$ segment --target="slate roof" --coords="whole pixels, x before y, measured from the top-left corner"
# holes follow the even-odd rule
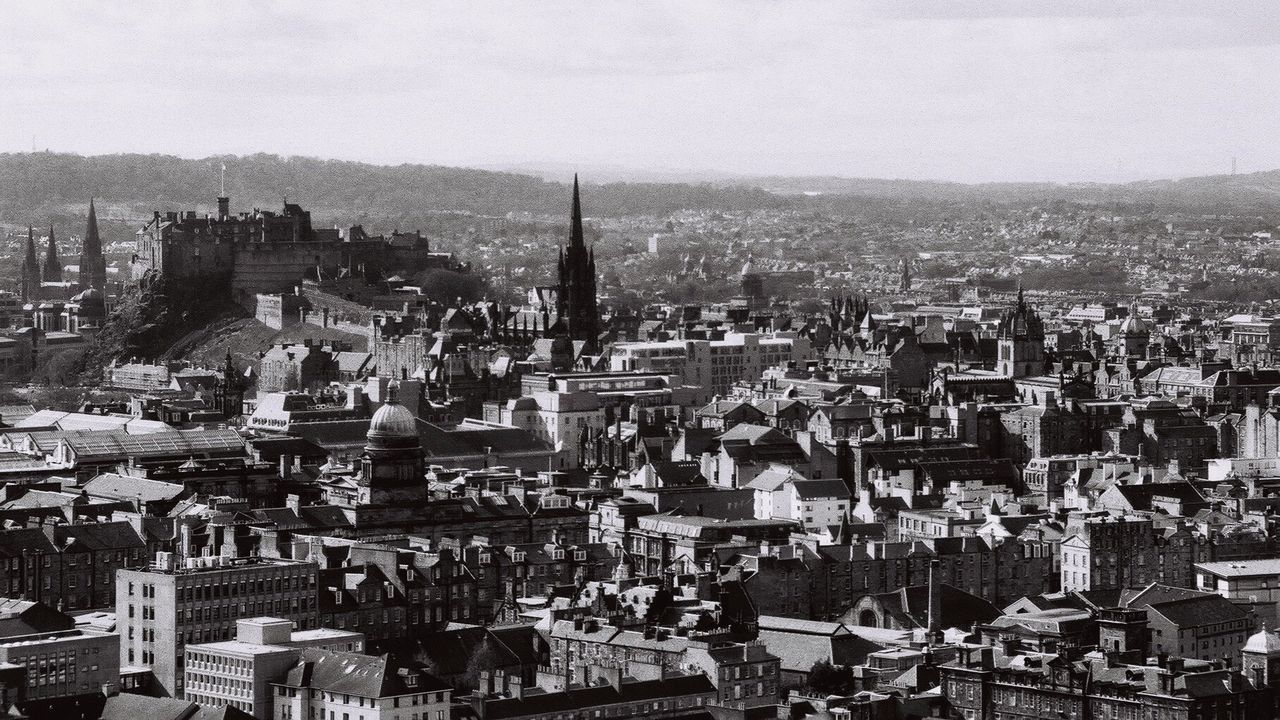
[[[736,460],[745,460],[755,462],[775,461],[784,462],[791,460],[801,461],[807,459],[796,441],[775,428],[743,423],[736,426],[718,437],[722,449]]]
[[[586,687],[572,687],[566,691],[546,693],[526,690],[523,698],[490,699],[485,702],[485,720],[495,720],[533,715],[550,716],[603,706],[635,703],[701,694],[716,694],[716,688],[704,674],[693,675],[670,676],[660,680],[624,680],[619,691],[609,684]]]
[[[776,491],[790,480],[802,477],[792,468],[782,465],[776,465],[765,469],[743,487],[755,490],[770,492]]]
[[[24,428],[37,428],[52,427],[64,431],[89,431],[122,430],[131,434],[143,434],[174,431],[172,427],[160,421],[143,419],[128,415],[107,415],[59,411],[48,409],[38,411],[16,422],[14,426]]]
[[[661,480],[664,486],[686,485],[693,484],[701,478],[701,464],[696,461],[657,461],[650,463],[656,476]]]
[[[1179,599],[1148,605],[1148,611],[1162,616],[1174,625],[1180,628],[1194,627],[1242,620],[1248,617],[1246,612],[1222,596],[1213,594]]]
[[[280,456],[285,454],[299,457],[322,457],[328,454],[327,450],[314,442],[305,438],[290,436],[275,436],[269,437],[256,438],[249,440],[249,444],[259,455],[264,461],[277,462]]]
[[[306,687],[330,692],[354,695],[366,698],[378,698],[445,690],[451,687],[437,678],[419,670],[421,680],[413,686],[407,685],[399,669],[404,666],[390,660],[387,655],[374,656],[307,648],[302,651],[297,663],[289,670],[282,684],[294,688]]]
[[[75,542],[65,551],[70,554],[102,550],[120,550],[146,547],[146,543],[128,521],[48,526],[36,528],[22,528],[0,531],[0,557],[21,557],[24,551],[54,554],[70,539],[74,538]]]
[[[252,720],[252,716],[236,708],[228,706],[216,707],[201,705],[190,701],[173,698],[158,698],[130,693],[121,693],[106,699],[100,720],[137,720],[142,717],[148,720]]]
[[[951,447],[921,446],[912,448],[872,450],[867,453],[867,465],[877,467],[886,471],[894,471],[910,469],[923,462],[938,463],[978,459],[978,450],[971,446]]]
[[[103,473],[84,483],[83,490],[89,496],[119,500],[134,500],[145,503],[170,501],[176,499],[184,493],[184,485],[112,473]]]
[[[940,590],[942,599],[940,617],[942,626],[946,628],[956,627],[966,628],[978,623],[990,623],[1002,613],[989,601],[942,582]],[[902,628],[924,628],[928,626],[928,585],[915,585],[902,588],[896,591],[875,596],[887,612],[893,616]]]
[[[1133,510],[1144,511],[1151,509],[1153,497],[1158,496],[1175,498],[1188,505],[1198,505],[1206,503],[1204,499],[1192,483],[1183,481],[1168,483],[1149,483],[1129,485],[1114,485],[1111,490],[1121,495],[1128,503]]]
[[[844,481],[839,479],[795,479],[793,485],[796,494],[801,500],[819,498],[850,498],[851,494],[848,487]]]
[[[73,629],[75,622],[71,617],[62,613],[47,605],[33,601],[5,598],[0,598],[0,640],[16,636]]]

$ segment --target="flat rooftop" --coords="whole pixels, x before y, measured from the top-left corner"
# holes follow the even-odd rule
[[[1200,563],[1195,564],[1196,569],[1224,578],[1280,575],[1280,558],[1222,561]]]

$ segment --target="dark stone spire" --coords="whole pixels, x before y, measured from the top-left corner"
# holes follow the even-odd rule
[[[62,266],[57,251],[55,235],[53,226],[51,224],[46,255],[42,272],[42,279],[46,282],[62,282]]]
[[[571,220],[568,246],[562,249],[559,264],[559,288],[557,300],[558,324],[571,340],[585,341],[591,349],[595,348],[599,334],[599,320],[596,287],[594,252],[586,247],[582,218],[579,183],[575,174],[571,208]]]
[[[33,302],[39,299],[40,277],[40,269],[35,246],[33,227],[29,225],[24,258],[22,263],[21,271],[22,294],[24,302]]]
[[[94,200],[91,198],[87,223],[79,265],[79,275],[78,282],[82,288],[90,288],[105,289],[106,281],[106,268],[99,231]]]
[[[577,174],[575,174],[572,198],[571,211],[570,244],[570,248],[576,248],[585,247],[580,198],[579,182]]]

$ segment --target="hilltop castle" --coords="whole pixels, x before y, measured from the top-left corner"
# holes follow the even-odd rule
[[[431,252],[428,240],[417,233],[369,237],[360,226],[354,226],[344,238],[338,229],[314,228],[309,211],[287,201],[280,212],[257,209],[232,215],[228,197],[219,197],[217,215],[197,215],[195,211],[156,213],[137,233],[137,250],[130,267],[130,279],[145,286],[164,279],[171,303],[206,302],[209,297],[228,297],[251,310],[257,294],[287,290],[308,277],[315,279],[361,276],[371,281],[382,279],[387,271],[415,272],[432,267],[455,268],[451,254]]]

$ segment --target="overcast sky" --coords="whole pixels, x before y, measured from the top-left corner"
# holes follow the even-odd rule
[[[194,157],[265,152],[371,161],[474,165],[539,162],[771,174],[821,174],[961,180],[1113,180],[1228,173],[1234,155],[1242,172],[1280,168],[1280,2],[1230,3],[1230,14],[1211,12],[1218,3],[1065,3],[1052,10],[1040,3],[703,3],[689,2],[348,3],[128,2],[60,3],[0,0],[0,151],[67,150],[81,153],[158,152]]]

